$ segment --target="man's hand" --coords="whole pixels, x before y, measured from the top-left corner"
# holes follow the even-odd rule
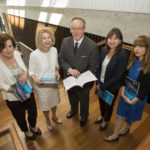
[[[80,72],[78,70],[74,69],[71,69],[71,67],[68,71],[68,73],[76,78],[80,76]]]

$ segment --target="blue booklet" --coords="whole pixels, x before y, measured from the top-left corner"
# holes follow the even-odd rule
[[[138,94],[139,86],[140,88],[140,83],[139,82],[132,79],[127,76],[126,77],[125,82],[125,86],[124,95],[131,100],[133,100],[136,96]]]
[[[57,84],[58,82],[57,78],[43,78],[43,77],[39,79],[44,80],[40,83],[45,84]]]
[[[23,86],[22,83],[19,81],[18,80],[15,84],[11,85],[11,88],[15,96],[22,102],[26,101],[27,99],[26,93],[27,94],[31,94],[32,93],[32,89],[31,88],[28,84],[27,81]]]
[[[110,91],[105,90],[103,95],[102,98],[105,102],[111,106],[113,101],[114,95],[109,92]]]
[[[21,82],[20,84],[26,94],[31,94],[33,92],[31,87],[29,85],[27,81],[23,86]]]

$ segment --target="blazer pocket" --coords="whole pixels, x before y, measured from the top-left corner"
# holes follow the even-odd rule
[[[87,56],[79,56],[82,58],[87,58]]]

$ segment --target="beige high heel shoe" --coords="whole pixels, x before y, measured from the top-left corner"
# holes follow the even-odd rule
[[[51,125],[47,125],[47,128],[51,131],[53,128]]]
[[[61,119],[57,118],[58,119],[54,119],[52,116],[52,120],[57,124],[62,124],[62,123]]]

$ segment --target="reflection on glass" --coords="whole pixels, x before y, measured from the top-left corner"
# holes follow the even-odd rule
[[[14,10],[14,15],[17,16],[19,15],[17,14],[19,14],[17,9]]]
[[[54,13],[52,13],[50,17],[49,23],[52,24],[58,25],[62,17],[62,14]]]
[[[68,5],[68,1],[70,0],[64,0],[62,1],[58,0],[54,2],[56,3],[53,4],[53,7],[66,8]]]
[[[40,12],[39,19],[37,20],[44,22],[46,21],[47,17],[47,12]]]
[[[20,18],[19,28],[20,27],[22,29],[24,29],[25,21],[25,19],[24,18]]]
[[[20,139],[16,129],[13,123],[14,122],[9,123],[8,125],[4,124],[0,127],[0,150],[24,150],[23,146]]]
[[[25,6],[25,4],[26,0],[7,0],[6,3],[6,5],[10,6],[8,5],[15,6]]]
[[[14,15],[14,10],[12,9],[7,9],[8,14],[10,14]]]
[[[19,13],[20,18],[21,17],[25,17],[25,10],[20,10]]]
[[[14,16],[10,16],[10,21],[13,26],[15,23],[15,17]]]
[[[48,7],[50,2],[50,0],[43,0],[43,2],[41,6],[44,7]]]
[[[9,133],[7,134],[3,135],[5,136],[0,137],[0,149],[5,150],[15,150],[14,143],[13,145],[12,139]]]
[[[5,24],[3,16],[0,16],[0,32],[6,32]]]
[[[19,25],[19,17],[15,16],[15,26],[18,27]]]
[[[8,14],[15,15],[16,16],[25,17],[25,10],[21,10],[13,9],[7,9]]]

